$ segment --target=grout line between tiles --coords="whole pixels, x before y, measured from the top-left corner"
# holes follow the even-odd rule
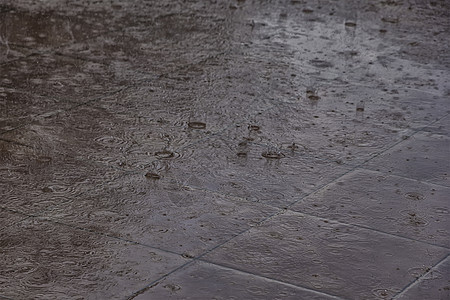
[[[0,208],[0,209],[9,211],[9,212],[21,214],[27,217],[10,225],[16,225],[26,220],[34,218],[40,220],[44,222],[55,224],[62,226],[67,227],[74,229],[79,230],[97,235],[106,237],[122,241],[128,243],[141,246],[152,249],[162,252],[179,256],[183,256],[181,254],[170,250],[164,249],[146,244],[123,238],[106,233],[104,233],[86,228],[72,224],[65,223],[57,219],[38,215],[27,214],[4,208]]]
[[[335,222],[343,225],[357,227],[363,229],[377,232],[386,235],[398,238],[402,238],[408,240],[426,244],[450,250],[450,247],[421,240],[401,235],[388,232],[367,226],[362,225],[348,222],[344,222],[339,220],[326,217],[322,217],[317,215],[306,213],[301,212],[289,209],[290,208],[281,208],[273,205],[267,204],[263,204],[265,205],[279,210],[274,214],[274,216],[282,214],[288,211],[297,214],[322,220],[327,220]],[[189,188],[214,194],[228,198],[233,197],[233,198],[248,202],[255,202],[241,197],[227,195],[222,193],[205,189],[200,189],[193,187],[188,186]],[[256,225],[250,227],[249,230],[252,228],[260,225],[267,220],[263,220],[256,223]],[[303,198],[307,198],[310,194],[303,196]]]
[[[126,298],[126,300],[131,300],[144,293],[150,289],[158,284],[159,284],[159,282],[163,280],[172,274],[194,263],[195,261],[196,260],[191,260],[181,265],[162,276],[154,280],[148,284],[144,287],[135,292]]]
[[[229,267],[219,264],[202,259],[201,258],[218,247],[216,246],[206,251],[202,254],[185,263],[159,278],[154,280],[139,290],[134,293],[125,299],[131,300],[147,291],[151,288],[155,286],[160,282],[176,272],[185,268],[197,261],[203,262],[223,268],[254,276],[259,278],[263,278],[269,280],[286,285],[313,292],[322,295],[330,296],[337,300],[345,300],[344,298],[338,297],[334,295],[324,293],[316,290],[301,286],[298,286],[294,284],[288,283],[272,278],[245,271],[238,269]],[[241,232],[248,231],[245,230]]]
[[[362,225],[348,222],[344,222],[339,220],[326,217],[322,217],[317,215],[296,211],[289,208],[280,207],[269,204],[262,204],[264,205],[273,208],[277,209],[277,211],[274,215],[278,215],[288,211],[296,214],[300,214],[306,216],[318,219],[332,221],[343,225],[357,227],[362,229],[374,231],[382,234],[394,237],[402,238],[408,240],[426,244],[433,246],[444,248],[450,250],[450,247],[421,240],[401,235],[388,232],[367,226]],[[226,194],[219,192],[202,188],[193,187],[188,185],[187,187],[191,189],[205,192],[228,198],[238,199],[238,200],[251,203],[255,201],[240,197]],[[265,220],[255,223],[257,224],[248,229],[261,225]],[[306,198],[315,193],[315,191],[302,197],[302,199]]]
[[[381,230],[367,226],[362,225],[358,224],[344,222],[334,219],[326,218],[314,215],[291,210],[287,210],[290,212],[306,216],[320,219],[324,220],[328,220],[342,225],[351,226],[367,230],[376,232],[385,235],[397,238],[401,238],[407,240],[425,244],[432,246],[450,250],[450,247],[442,245],[436,244],[421,240],[392,233]]]
[[[320,187],[310,194],[308,196],[312,195],[319,192],[323,189],[333,184],[350,173],[360,168],[370,161],[382,155],[398,145],[405,142],[405,140],[401,140],[399,141],[394,143],[385,149],[379,152],[357,165],[352,168],[347,172],[325,184]],[[415,130],[411,133],[410,137],[412,137],[419,132],[435,123],[436,123],[450,115],[449,113],[448,113],[437,120],[436,120],[428,124],[421,128]],[[302,197],[302,198],[296,200],[291,203],[286,207],[289,208],[305,198],[306,197]]]
[[[220,268],[234,271],[240,273],[253,276],[259,278],[271,281],[277,283],[307,291],[315,293],[318,295],[330,297],[333,299],[340,300],[345,300],[345,298],[319,291],[318,291],[314,289],[290,283],[277,279],[247,271],[232,267],[227,266],[219,263],[209,261],[205,259],[198,259],[198,261],[212,265]]]
[[[196,260],[200,260],[204,256],[232,240],[237,237],[252,229],[254,227],[250,227],[240,232],[231,238],[221,243],[206,251],[202,254],[197,257],[193,260],[175,269],[171,272],[167,274],[163,277],[149,284],[147,288],[171,274],[184,267],[190,264]],[[155,247],[120,238],[105,234],[89,230],[81,227],[73,226],[50,219],[46,219],[50,222],[75,228],[93,233],[102,235],[121,240],[127,242],[140,245],[161,251],[173,254],[179,255],[178,253]],[[320,187],[311,193],[291,203],[288,207],[290,207],[295,203],[306,197],[319,191],[337,180],[342,177],[353,171],[371,159],[380,155],[382,155],[379,153],[360,165],[355,167],[351,169],[347,172],[337,178],[326,184]],[[258,225],[282,213],[287,210],[278,208],[279,210],[257,223]],[[340,222],[338,222],[343,224],[356,226],[370,230],[374,230],[373,228],[369,228],[352,224],[348,224]],[[392,236],[392,234],[376,230],[375,231],[382,233],[387,234]],[[393,145],[389,148],[384,151],[386,151],[400,143],[400,142]],[[215,134],[218,134],[222,131],[227,129],[225,128]],[[35,217],[31,215],[24,219]],[[99,98],[94,99],[88,102],[92,102]],[[274,107],[271,107],[266,110],[272,109]],[[209,139],[209,136],[204,138],[205,139]],[[199,143],[197,141],[191,144]],[[133,297],[134,297],[138,294],[135,293]],[[78,106],[87,104],[79,104]]]
[[[11,227],[24,221],[30,218],[32,218],[32,216],[28,215],[18,212],[12,210],[7,208],[1,207],[0,206],[0,210],[6,211],[10,213],[22,215],[23,217],[23,218],[17,221],[10,223],[7,225],[1,228],[0,227],[0,232],[4,231],[4,229]]]
[[[203,253],[195,258],[193,261],[198,260],[227,243],[231,241],[254,228],[255,227],[251,227],[243,230],[227,240],[218,244],[215,246],[207,250]],[[354,171],[361,165],[366,163],[372,159],[382,154],[403,141],[395,143],[388,148],[374,156],[335,179],[328,183],[320,187],[308,195],[316,193],[325,187],[335,182],[341,178],[349,173]],[[130,300],[149,289],[152,286],[161,280],[167,277],[168,275],[162,277],[158,280],[152,282],[144,288],[136,292],[127,299]],[[257,226],[278,215],[279,215],[285,211],[287,211],[283,209],[281,209],[276,212],[268,216],[259,222],[255,225]],[[303,199],[307,196],[305,196],[291,203],[288,207],[290,207],[302,199]],[[440,120],[440,119],[425,126],[425,128],[436,122]],[[413,132],[411,136],[420,131],[420,130],[415,131],[417,132]],[[172,273],[176,271],[175,269]]]
[[[327,296],[337,300],[344,300],[344,298],[329,294],[324,293],[313,289],[289,283],[269,277],[260,275],[234,268],[232,268],[216,263],[201,259],[205,254],[199,256],[194,258],[179,266],[157,279],[152,281],[143,288],[137,291],[126,299],[132,299],[145,292],[159,282],[174,273],[192,264],[196,261],[200,261],[223,268],[265,279],[282,284],[308,291],[316,293],[319,295]],[[29,215],[26,218],[14,223],[16,224],[31,218],[40,219],[44,222],[51,223],[79,230],[97,235],[103,236],[136,245],[166,253],[179,256],[183,256],[178,253],[168,250],[138,242],[103,233],[81,227],[68,224],[52,219],[44,217]],[[12,212],[12,210],[7,210]]]
[[[446,256],[431,268],[424,274],[420,276],[420,277],[413,281],[405,287],[404,287],[402,291],[401,291],[392,298],[392,300],[398,299],[400,297],[413,287],[423,281],[426,275],[430,274],[435,269],[440,265],[444,263],[450,256],[450,254]]]
[[[443,188],[450,188],[450,186],[447,186],[442,184],[431,182],[426,181],[422,181],[418,179],[400,175],[397,174],[387,173],[380,171],[364,167],[360,166],[362,167],[358,167],[357,169],[371,172],[375,172],[381,175],[383,175],[400,178],[401,179],[408,180],[423,184],[430,185]]]

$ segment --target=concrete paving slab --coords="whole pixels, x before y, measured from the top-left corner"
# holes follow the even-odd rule
[[[450,282],[448,278],[448,274],[450,274],[450,261],[448,257],[433,268],[419,280],[414,284],[409,287],[397,297],[395,299],[409,300],[429,299],[444,300],[450,298]]]
[[[311,290],[301,288],[281,282],[242,272],[208,263],[198,261],[184,269],[167,277],[144,293],[136,297],[135,300],[154,299],[241,299],[308,299],[315,300],[340,299],[338,298]]]
[[[89,299],[107,298],[112,299],[123,299],[153,280],[157,279],[188,261],[180,256],[173,255],[130,243],[53,223],[49,223],[39,219],[30,219],[0,232],[1,255],[0,264],[0,295],[8,298],[19,299],[27,298],[42,299],[56,298]]]
[[[450,115],[447,115],[447,116],[432,124],[424,128],[423,129],[424,132],[429,132],[434,134],[446,136],[450,136]]]
[[[348,299],[388,299],[402,291],[403,287],[420,277],[444,257],[448,255],[448,249],[434,246],[377,232],[291,212],[287,212],[269,220],[260,226],[256,227],[205,256],[205,260],[240,270],[323,292]]]
[[[293,205],[291,209],[300,212],[352,224],[356,224],[365,227],[425,242],[450,248],[450,241],[448,240],[450,225],[448,214],[450,210],[448,199],[450,192],[449,188],[418,182],[418,181],[366,170],[357,170],[340,178],[334,183]]]
[[[195,257],[251,227],[277,211],[277,209],[266,205],[191,189],[181,186],[171,178],[164,178],[158,179],[145,177],[144,174],[126,176],[118,180],[108,187],[98,188],[75,197],[63,203],[56,204],[45,211],[41,212],[41,216],[47,217],[74,226],[134,241],[180,254],[189,257]]]
[[[188,1],[92,0],[0,0],[0,208],[8,225],[1,231],[9,242],[15,235],[25,238],[19,247],[5,247],[8,276],[0,276],[9,285],[0,292],[0,298],[79,298],[190,297],[184,293],[206,284],[213,297],[310,297],[335,295],[347,299],[386,299],[403,296],[420,297],[433,270],[441,270],[449,251],[446,238],[448,219],[446,197],[448,186],[449,91],[450,61],[448,56],[450,7],[446,0],[356,0],[340,1],[318,0],[192,0]],[[132,263],[152,270],[148,254],[131,255],[135,248],[155,246],[169,256],[158,263],[159,272],[140,273],[131,279],[114,281],[116,266]],[[113,236],[127,240],[112,247],[113,255],[97,256],[93,235],[101,235],[106,246]],[[92,275],[66,273],[75,265],[92,274],[86,259],[95,256],[98,293],[93,292]],[[169,258],[215,258],[215,264],[198,261],[190,267]],[[41,247],[50,240],[53,254],[44,261],[56,271],[43,270],[39,259],[50,251]],[[430,296],[443,296],[441,281],[430,281]],[[22,230],[15,223],[15,213],[29,216]],[[24,267],[14,255],[24,256],[20,249],[33,254]],[[353,199],[351,212],[338,205],[347,197]],[[194,284],[190,276],[207,276],[209,281]],[[352,195],[340,182],[351,184],[350,191],[364,185]],[[241,280],[250,280],[257,288],[249,290]],[[78,236],[77,245],[59,242]],[[121,250],[127,242],[135,242],[128,253]],[[227,246],[237,250],[227,257]],[[166,283],[176,277],[182,284]],[[281,213],[292,207],[300,212]],[[80,235],[75,227],[90,231]],[[44,217],[31,225],[36,215]],[[80,253],[78,243],[87,246]],[[56,220],[71,226],[55,225]]]
[[[301,153],[347,166],[355,166],[367,160],[408,136],[413,132],[408,128],[393,128],[380,123],[375,124],[368,120],[358,119],[354,103],[348,106],[353,110],[350,116],[340,113],[329,105],[330,109],[325,111],[311,106],[303,102],[294,104],[286,103],[275,105],[274,109],[268,110],[257,115],[249,120],[249,126],[258,126],[259,130],[255,131],[249,136],[253,141],[265,144],[272,144],[278,147]],[[245,133],[246,129],[244,126],[240,132],[234,128],[227,129],[223,134],[236,140]]]
[[[348,169],[336,163],[325,160],[287,149],[280,149],[275,144],[263,145],[251,142],[243,135],[241,140],[229,140],[225,137],[218,136],[186,147],[181,153],[181,159],[172,162],[172,168],[176,170],[178,178],[188,185],[194,187],[225,194],[279,207],[285,207],[300,198],[317,189],[329,181],[340,176],[348,171]]]
[[[449,153],[450,155],[450,138],[447,136],[424,132],[420,132],[381,155],[368,162],[364,167],[370,169],[386,173],[403,176],[415,179],[420,181],[438,184],[446,186],[450,186],[449,172],[450,166]]]

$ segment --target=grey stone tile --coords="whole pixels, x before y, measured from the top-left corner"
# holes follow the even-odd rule
[[[411,130],[407,128],[398,129],[382,124],[375,124],[367,120],[358,120],[355,116],[355,109],[356,103],[346,104],[326,100],[322,108],[312,108],[306,103],[286,103],[276,104],[274,108],[261,113],[251,118],[239,128],[230,127],[222,133],[230,139],[238,141],[243,138],[259,143],[273,145],[288,151],[292,151],[302,155],[306,155],[348,166],[355,166],[388,148],[410,134]],[[345,106],[340,108],[335,108],[334,103],[338,106]],[[259,130],[252,130],[256,125]],[[291,147],[295,144],[294,149]]]
[[[403,176],[415,179],[421,181],[450,186],[449,171],[450,173],[450,160],[448,159],[450,152],[450,138],[447,136],[424,132],[419,132],[407,140],[397,145],[388,151],[368,162],[364,167],[381,172]]]
[[[239,140],[230,140],[226,137],[217,136],[194,144],[185,148],[180,152],[181,158],[173,161],[172,168],[176,170],[176,177],[186,185],[222,193],[228,195],[245,198],[254,201],[279,207],[283,207],[304,196],[348,171],[345,166],[296,151],[289,149],[281,149],[274,145],[265,145],[251,142],[244,136]]]
[[[0,294],[8,298],[30,299],[70,298],[75,299],[124,299],[135,291],[145,287],[147,283],[155,280],[186,262],[184,258],[137,245],[36,219],[32,219],[14,226],[0,233],[1,254],[0,263]]]
[[[145,177],[143,173],[123,177],[104,187],[84,193],[65,202],[51,207],[47,210],[42,212],[41,215],[64,223],[123,238],[178,253],[188,257],[194,257],[256,224],[268,216],[276,212],[275,208],[237,198],[226,197],[208,192],[193,190],[182,186],[169,177],[164,177],[158,180]]]
[[[287,212],[269,220],[262,225],[254,228],[208,254],[204,259],[208,261],[293,284],[309,288],[348,299],[375,299],[391,297],[399,292],[407,285],[421,275],[449,253],[447,249],[391,236],[377,232],[337,223],[333,221],[311,217],[291,212]]]
[[[416,283],[409,287],[402,293],[394,299],[409,300],[434,299],[439,300],[450,299],[450,259],[447,257],[446,259],[433,268],[426,274],[417,281]]]
[[[362,87],[349,84],[344,86],[330,85],[304,87],[289,98],[280,98],[273,102],[274,107],[244,120],[240,129],[230,127],[222,133],[231,139],[237,139],[244,135],[249,135],[254,141],[265,143],[269,142],[285,148],[295,142],[299,150],[329,160],[355,166],[391,147],[393,145],[407,138],[417,130],[445,115],[447,99],[415,91],[406,91],[386,88],[380,92],[372,87]],[[250,132],[246,129],[248,125],[260,127],[258,131]]]
[[[331,296],[311,290],[305,289],[298,287],[253,275],[207,263],[197,261],[185,269],[180,270],[172,274],[144,293],[136,297],[135,300],[154,299],[257,299],[307,299],[316,300],[339,299],[339,298]]]
[[[436,122],[428,126],[423,129],[424,132],[428,132],[433,134],[442,135],[449,137],[450,135],[450,116],[448,115],[437,122]]]
[[[422,275],[435,277],[429,269],[448,255],[448,248],[437,248],[431,244],[447,245],[447,215],[448,159],[449,68],[448,1],[296,0],[265,1],[83,0],[0,0],[0,208],[0,222],[16,222],[10,211],[42,216],[94,231],[139,241],[191,257],[246,232],[223,247],[234,247],[236,254],[220,248],[210,254],[221,266],[200,262],[172,274],[164,281],[150,288],[149,284],[185,261],[178,256],[155,257],[129,244],[90,233],[39,221],[34,225],[30,220],[2,229],[0,264],[0,298],[124,298],[139,291],[164,297],[180,298],[201,286],[209,298],[230,295],[233,282],[245,298],[260,297],[302,296],[307,299],[320,294],[308,292],[296,285],[352,299],[388,299],[400,291],[415,298],[428,291],[432,297],[442,296],[441,281],[414,281]],[[380,190],[348,195],[337,182],[318,193],[328,200],[304,197],[375,157],[365,168],[381,171],[375,179],[370,171],[358,171],[345,177]],[[296,210],[308,212],[309,217],[289,212],[247,232],[252,226],[297,200]],[[198,273],[207,280],[192,283]],[[355,201],[336,207],[348,197]],[[223,264],[248,272],[227,269]],[[257,288],[246,288],[246,280]],[[310,215],[326,216],[323,221]]]
[[[450,208],[448,201],[449,188],[419,182],[391,175],[365,170],[357,170],[340,178],[337,182],[302,200],[290,208],[293,210],[321,217],[359,225],[394,234],[450,248],[449,234],[450,222],[448,215]]]

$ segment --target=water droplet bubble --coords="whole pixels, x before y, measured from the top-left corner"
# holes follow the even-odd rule
[[[188,123],[188,127],[194,129],[205,129],[206,127],[206,123],[202,122],[194,121]]]

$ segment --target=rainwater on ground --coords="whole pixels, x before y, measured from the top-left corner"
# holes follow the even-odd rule
[[[418,299],[450,299],[450,54],[450,3],[445,0],[122,0],[0,0],[0,299]]]

